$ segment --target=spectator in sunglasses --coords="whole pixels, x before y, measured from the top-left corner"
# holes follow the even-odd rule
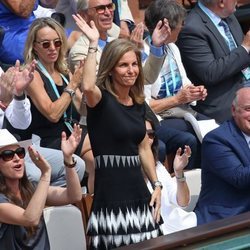
[[[90,1],[83,0],[79,0],[77,4],[77,11],[88,23],[91,19],[94,21],[98,30],[100,34],[99,48],[98,55],[98,63],[100,58],[102,49],[105,47],[106,43],[118,37],[118,36],[113,37],[108,34],[108,30],[110,30],[112,26],[115,7],[111,0],[88,0]],[[80,61],[87,57],[88,49],[88,45],[89,43],[87,38],[83,33],[78,40],[74,44],[69,53],[68,59],[71,71],[73,72],[75,65],[79,64]]]
[[[155,132],[154,123],[150,120],[146,120],[146,130],[148,137],[148,142],[150,145],[155,159],[156,171],[157,175],[163,186],[161,200],[161,214],[163,218],[164,223],[162,228],[164,234],[168,234],[189,228],[197,225],[197,220],[196,216],[194,212],[187,212],[182,209],[188,205],[190,198],[189,191],[184,174],[183,169],[187,166],[189,158],[191,155],[191,150],[189,146],[185,146],[183,154],[181,148],[178,149],[176,153],[173,165],[174,173],[176,177],[176,181],[171,177],[169,173],[166,169],[164,165],[158,160],[158,140]],[[146,183],[149,189],[152,193],[152,187],[150,182],[145,174]]]
[[[70,204],[81,200],[82,194],[80,183],[78,177],[74,168],[75,162],[72,155],[80,141],[81,135],[81,130],[79,126],[74,126],[72,134],[66,140],[66,133],[63,132],[61,138],[62,142],[61,145],[64,157],[64,162],[67,179],[67,188],[55,187],[50,186],[51,167],[41,154],[32,147],[28,147],[28,152],[32,160],[41,171],[42,175],[37,185],[33,185],[27,178],[25,170],[25,164],[24,160],[26,149],[23,147],[25,142],[19,142],[6,130],[1,130],[0,134],[0,221],[1,225],[0,230],[0,245],[2,249],[50,249],[48,237],[42,213],[45,206],[53,206]]]
[[[13,132],[21,136],[22,139],[37,138],[36,143],[38,146],[55,149],[60,149],[61,142],[60,137],[62,131],[65,131],[68,137],[70,135],[74,123],[78,123],[80,115],[82,99],[82,95],[78,87],[82,73],[82,67],[78,68],[72,77],[69,73],[65,62],[66,40],[64,30],[60,24],[51,18],[38,18],[31,25],[28,35],[25,48],[25,59],[26,63],[31,63],[34,59],[37,60],[37,64],[33,80],[27,88],[27,93],[31,103],[32,122],[27,130],[19,130],[12,128],[7,122],[7,128]],[[84,130],[82,138],[75,153],[81,157],[90,149],[88,141],[85,137],[85,132]],[[83,167],[79,176],[82,177],[84,171]]]
[[[30,107],[30,100],[26,97],[25,90],[32,80],[33,80],[36,63],[33,59],[32,63],[25,66],[23,70],[22,68],[21,70],[19,61],[17,60],[15,67],[10,67],[6,72],[1,74],[0,81],[0,98],[1,102],[0,103],[3,113],[4,118],[3,123],[4,128],[7,122],[15,128],[24,130],[28,128],[31,122],[32,117]],[[36,149],[41,152],[45,159],[49,162],[52,167],[51,178],[51,185],[56,186],[66,186],[66,179],[65,172],[63,164],[63,156],[60,151],[48,148],[40,147],[36,145]],[[26,166],[26,174],[30,181],[37,182],[39,181],[41,174],[40,170],[34,166],[34,164],[27,153],[25,158]],[[75,168],[80,179],[82,179],[84,172],[85,166],[83,160],[74,154],[74,158],[78,161]],[[2,125],[0,125],[0,130],[2,127]]]

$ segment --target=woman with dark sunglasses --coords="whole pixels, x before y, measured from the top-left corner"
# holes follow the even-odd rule
[[[24,139],[30,138],[32,134],[41,138],[40,142],[40,146],[55,149],[60,149],[60,136],[62,131],[65,131],[68,137],[70,135],[74,123],[79,123],[80,115],[83,111],[82,93],[79,88],[79,84],[82,76],[82,65],[76,69],[74,75],[71,75],[67,67],[65,56],[67,49],[67,42],[64,29],[58,22],[51,18],[38,18],[31,24],[26,42],[24,55],[26,64],[35,59],[37,64],[33,80],[27,89],[27,93],[31,103],[32,122],[27,131],[13,130]],[[81,142],[75,152],[78,156],[82,157],[85,162],[87,167],[87,171],[94,168],[93,158],[88,136],[86,136],[86,129],[84,129]]]
[[[18,249],[44,249],[49,250],[50,248],[48,237],[42,213],[45,206],[54,206],[70,204],[81,200],[82,194],[80,183],[74,167],[76,163],[72,156],[81,139],[81,130],[79,126],[75,125],[72,134],[67,140],[65,131],[61,136],[61,147],[63,154],[67,180],[67,188],[50,186],[51,171],[51,167],[45,159],[32,147],[28,147],[29,154],[32,160],[41,171],[41,177],[37,185],[33,185],[26,176],[24,159],[25,155],[25,149],[27,142],[18,142],[12,134],[6,129],[0,130],[0,226],[0,245],[1,249],[15,250]]]
[[[165,166],[159,161],[158,156],[158,139],[155,133],[155,128],[153,123],[150,119],[146,118],[146,126],[148,138],[148,142],[151,147],[154,156],[157,175],[163,186],[161,200],[161,215],[164,222],[162,226],[163,232],[165,235],[192,227],[197,226],[197,220],[196,216],[194,212],[187,212],[182,209],[186,207],[189,203],[190,199],[189,189],[187,185],[183,170],[187,166],[189,158],[191,155],[191,150],[189,146],[185,146],[183,153],[181,147],[177,150],[173,164],[174,171],[175,175],[175,179],[171,177]],[[145,179],[148,187],[151,192],[153,191],[150,182],[145,175]]]

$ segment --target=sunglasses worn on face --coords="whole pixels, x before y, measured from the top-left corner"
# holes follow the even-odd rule
[[[113,3],[109,3],[111,4],[104,5],[100,5],[93,7],[92,7],[89,9],[94,8],[96,10],[97,14],[104,14],[106,10],[107,7],[109,11],[112,12],[115,10],[115,4]]]
[[[149,129],[146,131],[148,136],[150,139],[154,139],[155,135],[155,131],[151,129]]]
[[[17,154],[18,157],[22,159],[25,157],[25,149],[22,147],[20,147],[15,150],[16,151],[10,150],[6,150],[2,151],[0,155],[0,159],[3,159],[3,161],[9,161],[13,159],[15,154]]]
[[[36,43],[41,44],[44,49],[48,49],[51,45],[51,41],[52,43],[53,41],[54,47],[59,48],[57,47],[61,47],[62,43],[63,42],[59,39],[55,39],[57,40],[52,40],[48,41],[50,40],[42,41],[36,41]]]

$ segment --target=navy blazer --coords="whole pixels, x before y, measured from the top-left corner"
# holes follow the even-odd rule
[[[205,101],[199,101],[196,107],[194,107],[197,111],[217,120],[217,122],[222,122],[231,118],[231,104],[235,94],[243,79],[243,75],[240,71],[250,65],[250,56],[247,52],[241,45],[244,35],[238,22],[234,15],[232,15],[226,19],[236,43],[238,47],[230,52],[227,43],[208,16],[196,5],[194,9],[193,8],[185,20],[185,24],[179,35],[177,43],[180,50],[184,66],[187,72],[189,79],[196,85],[204,84],[208,91],[208,95]]]
[[[239,214],[245,212],[250,211],[250,150],[246,141],[242,133],[233,120],[230,120],[225,122],[219,127],[206,135],[202,143],[202,185],[200,195],[195,210],[197,217],[197,223],[201,224]]]

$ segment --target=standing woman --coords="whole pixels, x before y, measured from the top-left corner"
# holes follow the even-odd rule
[[[6,129],[0,130],[0,248],[9,250],[26,249],[43,249],[50,250],[48,237],[42,213],[45,205],[52,206],[74,203],[81,200],[82,194],[79,179],[74,167],[73,153],[80,141],[81,135],[81,131],[80,127],[75,125],[71,136],[67,140],[64,131],[61,137],[61,142],[64,159],[64,163],[66,171],[67,188],[57,187],[50,186],[51,171],[51,167],[45,159],[36,151],[30,146],[28,150],[31,158],[35,164],[41,171],[41,177],[36,187],[32,184],[26,176],[24,160],[25,154],[25,148],[22,147],[25,142],[18,142],[12,134]]]
[[[88,228],[88,234],[91,239],[91,249],[109,249],[142,241],[158,236],[162,234],[160,226],[161,222],[160,215],[161,184],[157,179],[152,152],[147,138],[145,124],[145,111],[143,89],[144,82],[141,63],[141,53],[133,43],[125,39],[117,39],[111,42],[104,48],[100,63],[98,75],[96,80],[96,56],[99,34],[92,20],[89,26],[79,15],[74,17],[79,27],[90,40],[89,51],[84,67],[82,89],[85,95],[88,110],[87,121],[88,130],[96,165],[95,176],[95,193]],[[145,171],[153,186],[154,191],[151,195],[142,176],[141,165]]]

